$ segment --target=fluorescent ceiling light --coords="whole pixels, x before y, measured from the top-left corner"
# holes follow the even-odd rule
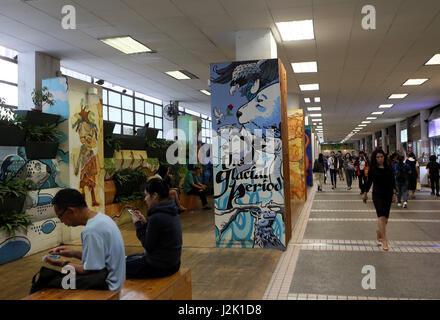
[[[294,73],[313,73],[318,71],[317,68],[317,62],[313,61],[314,62],[307,62],[295,63],[291,63]]]
[[[364,128],[361,127],[357,127],[356,130],[362,130]]]
[[[378,118],[376,117],[368,117],[365,119],[370,120],[375,120]]]
[[[310,103],[311,102],[310,98],[306,98],[304,99],[305,103]]]
[[[315,39],[314,35],[313,20],[303,20],[301,21],[277,22],[276,24],[281,36],[282,40],[285,41],[310,40]]]
[[[367,124],[371,123],[371,121],[362,121],[362,124]]]
[[[320,100],[321,102],[320,97],[315,97],[314,101],[316,102],[320,102]]]
[[[322,122],[320,122],[319,125],[322,125]]]
[[[393,106],[393,104],[383,104],[378,107],[379,108],[392,108]]]
[[[108,45],[126,54],[134,54],[139,53],[152,52],[152,50],[141,43],[133,39],[133,38],[129,36],[125,36],[123,37],[119,37],[99,39],[99,40]]]
[[[323,120],[321,119],[312,119],[312,122],[320,122]]]
[[[433,56],[425,65],[440,65],[440,54],[437,54]]]
[[[319,90],[319,84],[301,84],[303,85],[298,85],[300,86],[300,90],[303,91],[310,91]]]
[[[375,111],[377,112],[373,112],[370,114],[375,115],[381,115],[385,112],[383,111]]]
[[[322,114],[309,114],[310,117],[322,117]]]
[[[307,111],[311,112],[309,111],[321,111],[321,107],[309,107],[308,106]]]
[[[413,86],[420,85],[426,82],[427,81],[429,80],[427,79],[409,79],[402,85],[405,86]]]
[[[408,94],[404,93],[406,94],[395,94],[389,95],[391,96],[387,99],[401,99],[405,98]]]
[[[368,125],[364,124],[360,124],[359,127],[366,127]]]
[[[204,94],[209,96],[212,94],[208,91],[203,89],[204,90],[200,90],[200,92],[204,93]]]
[[[178,80],[184,80],[191,79],[190,77],[180,71],[169,71],[165,73],[172,77]]]

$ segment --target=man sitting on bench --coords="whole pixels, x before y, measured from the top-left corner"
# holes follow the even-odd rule
[[[204,210],[209,210],[211,209],[208,205],[206,193],[207,186],[200,182],[198,177],[200,173],[201,168],[198,166],[189,167],[190,171],[186,174],[182,188],[183,187],[185,194],[190,195],[195,195],[200,197],[202,204]]]
[[[73,227],[86,225],[81,234],[82,246],[82,251],[76,251],[63,246],[50,250],[49,254],[80,259],[83,262],[79,264],[72,263],[63,259],[56,259],[46,258],[46,262],[55,266],[62,267],[69,265],[75,269],[76,281],[76,289],[95,289],[116,291],[122,289],[125,281],[125,249],[123,239],[119,229],[115,222],[111,218],[104,214],[93,211],[88,208],[84,198],[80,192],[74,189],[63,189],[56,194],[52,201],[56,215],[65,225]]]

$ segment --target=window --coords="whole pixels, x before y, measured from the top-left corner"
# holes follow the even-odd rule
[[[18,106],[18,66],[16,58],[15,58],[18,54],[18,52],[8,48],[0,46],[0,97],[5,99],[6,106],[17,108]]]
[[[209,117],[205,115],[202,114],[201,119],[202,117],[202,142],[205,143],[211,144],[212,136],[212,124],[211,117]]]
[[[146,100],[143,98],[147,96],[137,93],[133,97],[133,91],[107,83],[103,85],[103,106],[104,120],[112,121],[117,123],[114,129],[114,133],[129,135],[134,135],[137,129],[141,128],[147,123],[149,123],[149,127],[159,129],[158,138],[162,138],[163,134],[163,117],[162,115],[163,109],[162,105],[157,104],[152,101]],[[127,90],[125,94],[121,91]],[[156,102],[161,100],[155,99]]]

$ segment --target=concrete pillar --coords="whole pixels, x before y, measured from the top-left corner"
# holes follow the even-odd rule
[[[427,157],[430,153],[430,140],[428,134],[428,122],[425,122],[426,119],[427,121],[430,115],[430,111],[428,110],[421,110],[420,113],[420,120],[421,140],[421,147],[422,155],[424,152]]]
[[[401,136],[401,129],[400,122],[398,122],[394,125],[396,125],[396,152],[401,153],[402,153]]]
[[[287,96],[287,109],[289,110],[300,109],[300,99],[298,95],[290,93],[288,93]]]
[[[29,110],[34,108],[31,95],[33,90],[42,88],[42,79],[52,78],[56,76],[56,72],[60,70],[60,60],[41,52],[30,52],[28,53],[20,53],[18,57],[18,105],[19,109],[25,109]]]
[[[384,129],[382,129],[381,132],[382,148],[385,153],[388,153],[387,140],[387,132],[386,128]]]
[[[269,59],[277,58],[277,47],[276,42],[272,34],[270,29],[256,29],[252,30],[245,30],[237,31],[235,39],[236,41],[236,61],[250,60]]]

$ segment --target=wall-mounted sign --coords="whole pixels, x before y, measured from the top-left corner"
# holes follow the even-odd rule
[[[430,138],[440,136],[440,118],[438,119],[436,119],[429,122],[429,125],[428,134]]]
[[[404,143],[408,141],[407,129],[403,129],[405,130],[401,130],[401,143]]]

